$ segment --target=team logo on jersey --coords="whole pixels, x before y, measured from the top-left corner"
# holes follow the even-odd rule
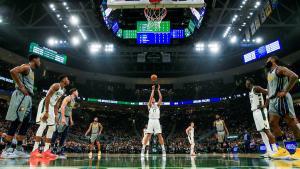
[[[275,76],[271,74],[268,74],[268,78],[267,76],[268,81],[270,81],[274,80]]]

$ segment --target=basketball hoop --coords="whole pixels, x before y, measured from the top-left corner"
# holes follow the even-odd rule
[[[151,28],[159,28],[160,26],[161,21],[164,19],[167,14],[167,10],[166,8],[162,8],[156,5],[159,4],[161,0],[149,0],[149,1],[151,4],[150,5],[145,7],[144,12],[144,14],[148,22],[148,27]]]

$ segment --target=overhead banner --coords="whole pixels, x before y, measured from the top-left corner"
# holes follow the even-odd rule
[[[268,0],[264,8],[265,12],[265,13],[267,17],[270,16],[271,12],[272,14],[272,8],[269,1]]]
[[[254,35],[256,31],[255,23],[253,21],[250,26],[252,36],[253,35]]]
[[[264,23],[267,17],[266,16],[264,9],[262,9],[260,13],[261,22]]]
[[[259,16],[256,16],[255,18],[255,22],[256,30],[258,30],[260,28],[261,24],[260,23]]]

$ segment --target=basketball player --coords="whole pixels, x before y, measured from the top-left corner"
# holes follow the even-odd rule
[[[69,90],[70,95],[64,98],[60,109],[61,111],[62,112],[58,114],[59,120],[59,125],[58,125],[56,130],[53,135],[51,143],[53,147],[59,134],[61,135],[59,144],[58,148],[58,152],[61,156],[65,156],[64,155],[62,148],[63,147],[68,134],[69,126],[71,126],[74,124],[72,116],[72,111],[75,105],[75,100],[78,96],[78,90],[75,88],[73,88]]]
[[[152,134],[157,134],[159,142],[161,146],[162,150],[162,156],[165,157],[166,157],[166,152],[164,144],[164,138],[163,140],[162,134],[160,122],[159,120],[160,116],[160,107],[162,103],[162,96],[160,90],[160,85],[158,85],[158,91],[157,89],[159,96],[159,100],[160,101],[156,102],[154,96],[155,89],[155,85],[153,85],[152,88],[152,90],[148,104],[149,116],[147,132],[146,136],[143,139],[143,145],[141,153],[141,156],[144,157],[145,149],[145,148],[147,144],[151,138]]]
[[[190,151],[190,155],[192,156],[196,156],[195,152],[194,151],[195,144],[194,137],[194,122],[191,122],[189,127],[186,129],[186,133],[188,137],[189,142],[191,146]]]
[[[98,122],[98,118],[96,117],[95,117],[93,122],[90,124],[88,129],[85,134],[86,137],[91,131],[90,142],[90,150],[89,157],[92,158],[92,153],[95,142],[96,142],[98,150],[98,156],[101,156],[101,149],[99,137],[101,134],[103,130],[103,128],[102,124]]]
[[[265,106],[263,95],[268,93],[267,90],[266,90],[259,86],[254,85],[254,79],[250,78],[246,80],[246,86],[250,91],[249,96],[251,105],[251,109],[253,112],[253,116],[257,131],[260,132],[263,141],[266,147],[267,153],[262,156],[267,158],[275,152],[277,152],[277,146],[275,142],[275,138],[271,132],[268,120],[268,115],[267,110]],[[270,145],[271,142],[271,147]]]
[[[36,133],[35,141],[33,149],[30,156],[34,158],[35,157],[44,157],[55,158],[58,156],[56,155],[51,153],[50,148],[50,147],[52,136],[56,128],[56,124],[58,121],[58,109],[60,102],[61,98],[65,92],[65,88],[69,85],[70,81],[66,75],[62,75],[60,76],[59,77],[59,83],[54,83],[50,88],[46,95],[46,97],[41,100],[39,104],[38,109],[36,120],[36,121],[39,125],[39,127]],[[44,150],[42,154],[40,153],[38,148],[42,138],[43,132],[47,129],[45,128],[49,128],[47,130],[45,143]]]
[[[22,147],[22,143],[25,137],[30,126],[30,121],[32,105],[32,100],[34,84],[34,74],[33,70],[41,66],[40,60],[39,56],[35,54],[32,54],[28,56],[29,63],[18,66],[10,70],[10,74],[16,85],[15,84],[16,89],[12,94],[8,110],[6,116],[6,120],[11,122],[10,126],[4,139],[6,143],[6,146],[4,150],[1,155],[1,158],[10,158],[25,157],[28,155],[24,151]],[[12,141],[17,132],[16,138],[17,142],[16,150],[12,148]],[[17,133],[18,127],[19,129]]]
[[[268,79],[268,87],[269,105],[270,123],[274,136],[275,134],[276,140],[280,142],[280,147],[278,148],[278,152],[270,156],[273,158],[278,159],[291,158],[289,153],[284,147],[284,142],[286,138],[284,134],[281,130],[279,125],[279,121],[283,118],[293,132],[296,139],[297,144],[298,148],[296,150],[295,154],[291,156],[292,159],[300,159],[300,125],[296,117],[293,105],[293,100],[289,92],[293,88],[296,83],[298,79],[298,75],[294,73],[294,72],[283,66],[279,66],[279,59],[275,56],[273,56],[268,58],[265,65],[268,72],[267,81]]]
[[[218,114],[214,117],[216,117],[216,119],[213,124],[213,125],[216,129],[217,131],[217,135],[218,143],[223,143],[225,140],[225,136],[229,135],[229,133],[225,123],[224,120],[222,120]]]
[[[149,155],[150,144],[150,140],[149,140],[146,145],[146,149],[148,149],[146,151],[146,155]],[[147,131],[148,125],[146,124],[144,129],[143,130],[143,138],[147,135]],[[143,140],[142,138],[142,142],[143,144]]]

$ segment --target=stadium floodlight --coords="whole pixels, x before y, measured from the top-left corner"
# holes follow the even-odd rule
[[[99,52],[101,50],[102,46],[101,44],[97,42],[94,42],[89,45],[89,49],[90,53],[94,54]]]
[[[3,23],[3,20],[1,15],[0,18],[0,23]]]
[[[55,15],[58,17],[56,18],[60,18],[60,14]]]
[[[68,4],[65,2],[63,2],[63,6],[66,6]]]
[[[250,12],[249,15],[252,16],[253,14],[253,12]]]
[[[261,37],[257,37],[255,40],[256,43],[259,44],[263,42],[263,39]]]
[[[81,35],[84,40],[87,40],[87,36],[86,35],[82,29],[79,29],[79,31]]]
[[[67,5],[66,10],[69,10],[69,7]]]
[[[197,43],[195,46],[195,50],[198,51],[204,51],[205,49],[205,44],[203,43]]]
[[[208,44],[209,51],[213,53],[218,53],[220,49],[220,46],[218,42],[212,42]]]
[[[227,37],[228,34],[231,29],[231,26],[227,27],[227,28],[224,33],[223,36],[223,38]]]
[[[52,2],[49,6],[51,9],[55,8],[55,6]]]
[[[234,35],[230,38],[230,43],[233,44],[235,44],[237,41],[237,37],[238,36]]]
[[[73,15],[71,15],[69,19],[70,23],[75,26],[77,26],[78,25],[80,21],[78,17],[79,16]]]
[[[47,40],[47,44],[50,46],[56,46],[58,44],[58,40],[56,39],[57,38],[51,37]]]
[[[106,44],[104,48],[104,51],[107,52],[113,52],[114,50],[114,45],[112,44]]]
[[[79,37],[77,36],[73,36],[71,39],[71,44],[74,46],[78,46],[81,42]]]

